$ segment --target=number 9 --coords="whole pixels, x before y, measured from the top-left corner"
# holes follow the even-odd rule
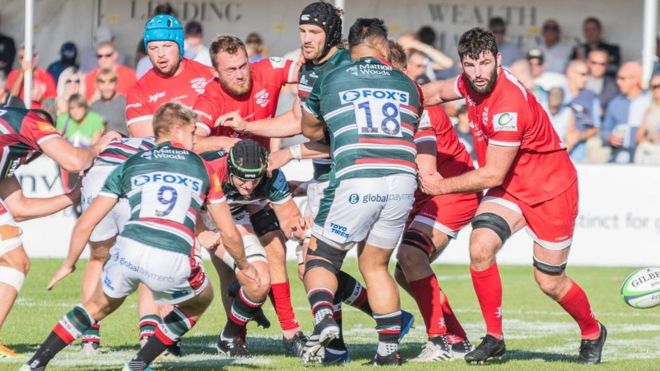
[[[164,217],[171,213],[173,209],[176,204],[178,196],[176,189],[170,186],[163,186],[159,188],[157,197],[159,202],[164,205],[167,205],[167,208],[164,210],[156,210],[155,212],[156,216],[160,217]],[[169,198],[164,197],[166,192],[170,193],[169,194]]]

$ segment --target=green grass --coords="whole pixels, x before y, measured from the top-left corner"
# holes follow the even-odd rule
[[[587,368],[575,364],[579,342],[579,331],[572,319],[555,303],[539,291],[532,277],[531,266],[504,266],[500,268],[504,283],[504,328],[508,351],[501,361],[485,367],[494,370],[562,370]],[[600,370],[660,370],[660,309],[637,310],[627,307],[619,297],[619,287],[631,268],[604,268],[570,267],[570,274],[589,294],[595,314],[610,330]],[[78,302],[82,268],[49,293],[44,286],[61,262],[55,259],[35,259],[29,276],[17,303],[0,334],[0,342],[11,346],[21,354],[15,359],[0,359],[0,370],[16,369],[29,358],[60,317]],[[218,299],[183,341],[183,351],[188,355],[178,360],[162,359],[154,363],[155,369],[177,370],[212,369],[293,369],[302,367],[299,359],[281,356],[281,335],[272,306],[267,303],[264,309],[274,325],[268,330],[258,329],[250,324],[250,348],[257,357],[249,360],[237,361],[218,356],[214,347],[216,336],[226,320]],[[102,331],[104,354],[94,357],[81,357],[75,344],[61,353],[50,364],[52,370],[118,370],[137,350],[137,321],[135,297],[131,297],[120,309],[103,322]],[[454,308],[473,342],[478,343],[484,327],[466,265],[435,265],[441,285],[448,294]],[[344,314],[345,333],[353,361],[347,368],[361,368],[375,350],[376,338],[373,321],[349,307]],[[402,354],[405,360],[416,356],[425,338],[423,322],[413,300],[402,294],[402,307],[416,314],[416,325],[402,345]],[[311,328],[311,315],[300,280],[293,278],[292,283],[293,302],[298,318],[307,333]],[[424,364],[408,363],[403,367],[410,369],[450,369],[455,370],[476,369],[460,361],[445,363]],[[357,275],[356,261],[348,260],[345,265],[346,271]],[[216,290],[219,284],[211,267],[207,267]],[[295,278],[292,263],[290,275]]]

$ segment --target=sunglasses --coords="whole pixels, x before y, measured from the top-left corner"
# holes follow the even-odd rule
[[[97,83],[113,83],[117,81],[117,79],[116,78],[112,78],[110,79],[105,80],[103,79],[96,79]]]
[[[75,83],[78,84],[80,83],[80,79],[74,79],[76,80],[70,79],[66,79],[65,82],[67,84]]]
[[[106,54],[97,54],[97,58],[100,59],[105,58],[109,58],[115,53],[113,52]]]

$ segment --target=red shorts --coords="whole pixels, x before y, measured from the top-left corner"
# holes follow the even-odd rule
[[[428,225],[446,234],[451,238],[455,238],[460,230],[472,220],[478,207],[480,199],[479,194],[475,193],[465,194],[451,194],[435,196],[429,196],[417,193],[415,202],[411,211],[406,228],[407,229],[413,221]]]
[[[578,213],[578,183],[576,181],[562,193],[551,199],[534,205],[529,205],[515,198],[499,187],[489,190],[482,202],[495,202],[521,214],[525,219],[529,233],[536,243],[547,249],[554,250],[561,250],[571,246],[575,223]]]

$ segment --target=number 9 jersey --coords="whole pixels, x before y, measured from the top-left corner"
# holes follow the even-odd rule
[[[364,178],[379,177],[396,174],[410,174],[416,177],[416,166],[415,162],[416,150],[413,137],[417,128],[422,107],[421,94],[417,86],[402,72],[375,58],[369,57],[359,59],[350,64],[337,68],[326,74],[315,84],[309,97],[303,104],[303,109],[325,122],[330,133],[331,151],[333,162],[332,176],[339,180],[357,177]]]
[[[191,151],[170,142],[165,142],[156,146],[151,150],[139,153],[131,157],[123,164],[119,166],[110,174],[100,195],[116,198],[123,197],[128,199],[131,211],[130,219],[120,235],[152,247],[190,255],[194,241],[195,224],[201,208],[205,202],[214,203],[226,202],[218,175],[208,166],[204,160]]]

